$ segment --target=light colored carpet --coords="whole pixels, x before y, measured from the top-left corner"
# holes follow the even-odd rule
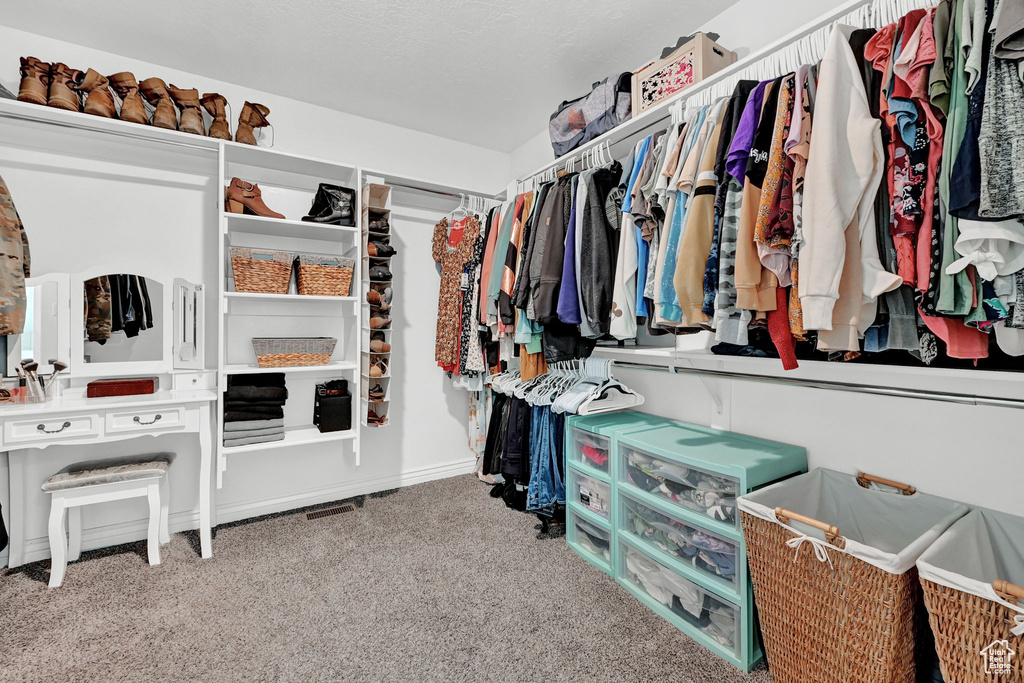
[[[212,560],[200,560],[194,549],[194,534],[175,534],[158,568],[145,564],[143,543],[86,553],[69,567],[63,588],[47,590],[48,561],[0,573],[0,681],[113,681],[146,679],[164,681],[575,681],[709,683],[770,680],[763,668],[747,676],[713,656],[634,600],[629,594],[569,550],[561,538],[538,538],[536,518],[506,509],[475,477],[465,476],[356,499],[357,511],[307,523],[303,514],[278,516],[218,528]]]

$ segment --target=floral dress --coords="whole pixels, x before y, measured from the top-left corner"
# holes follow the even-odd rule
[[[480,228],[478,220],[472,216],[467,219],[461,237],[454,245],[449,238],[447,217],[441,219],[434,228],[432,251],[433,260],[441,265],[441,280],[438,307],[435,350],[435,359],[439,366],[448,371],[458,370],[459,364],[463,295],[462,282],[465,265],[472,259]]]

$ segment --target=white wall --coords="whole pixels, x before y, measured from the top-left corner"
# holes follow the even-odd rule
[[[136,272],[169,282],[173,276],[207,284],[207,366],[215,366],[218,218],[222,193],[214,159],[202,161],[175,148],[142,145],[113,138],[85,140],[73,131],[47,126],[34,128],[0,118],[0,175],[6,180],[30,236],[33,275],[103,268],[105,272]],[[333,444],[230,455],[222,489],[215,492],[216,520],[221,523],[284,509],[381,490],[472,470],[466,432],[467,396],[451,389],[432,359],[438,278],[430,257],[429,241],[436,211],[396,219],[395,239],[400,255],[396,262],[395,383],[392,426],[378,432],[364,431],[361,465],[357,468],[350,448]],[[269,105],[278,150],[316,156],[488,193],[502,190],[507,179],[508,155],[151,65],[0,26],[0,80],[16,93],[18,56],[29,55],[110,73],[130,69],[141,79],[155,74],[176,85],[225,94],[238,112],[245,98]],[[55,448],[34,452],[24,487],[31,497],[26,522],[30,539],[45,536],[46,502],[37,486],[49,475],[75,460],[153,450],[174,450],[179,456],[172,470],[172,530],[197,527],[198,440],[184,435],[122,442],[111,447]],[[144,508],[128,503],[85,510],[86,543],[99,532],[108,534],[107,542],[144,537]],[[0,454],[0,501],[9,520],[6,455]],[[45,541],[32,546],[42,552]]]

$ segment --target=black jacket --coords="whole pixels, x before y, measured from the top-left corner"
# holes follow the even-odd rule
[[[622,172],[622,167],[617,161],[610,168],[597,170],[590,179],[583,214],[581,232],[581,250],[579,256],[579,266],[580,276],[578,286],[582,302],[581,314],[585,316],[591,328],[602,336],[608,334],[609,330],[613,291],[613,276],[617,253],[618,231],[619,225],[611,225],[604,207],[610,191],[617,186]]]

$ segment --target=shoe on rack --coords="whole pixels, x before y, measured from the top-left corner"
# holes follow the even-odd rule
[[[381,233],[388,232],[390,226],[387,217],[370,221],[368,228],[371,231]]]
[[[377,304],[371,304],[371,310],[375,312],[382,313],[388,313],[390,310],[390,304],[383,301]]]
[[[369,271],[370,280],[375,282],[388,281],[392,280],[392,274],[386,266],[373,266]]]
[[[84,73],[79,72],[80,77],[73,89],[85,95],[84,113],[109,118],[116,118],[117,114],[115,107],[112,93],[109,87],[109,79],[91,68]]]
[[[372,378],[381,378],[388,374],[388,365],[386,359],[378,356],[376,359],[372,359],[369,371],[369,376]]]
[[[371,352],[376,353],[389,353],[391,350],[391,346],[388,342],[381,340],[374,339],[370,341],[370,348]]]
[[[154,77],[142,81],[139,85],[140,92],[155,109],[152,121],[152,126],[173,130],[178,130],[178,121],[174,103],[169,92],[166,84],[162,79]]]
[[[76,112],[81,111],[81,98],[75,89],[82,74],[79,70],[73,69],[62,63],[56,63],[51,66],[49,86],[48,106]]]
[[[209,128],[209,137],[217,139],[227,140],[231,140],[230,126],[227,119],[227,101],[225,97],[216,93],[206,93],[201,97],[200,104],[213,118]]]
[[[391,322],[390,318],[387,316],[378,315],[371,317],[369,323],[371,329],[381,329],[389,327]]]
[[[374,401],[383,401],[386,395],[384,387],[379,384],[376,384],[368,390],[368,396],[369,400]]]
[[[355,191],[345,187],[320,183],[308,215],[302,217],[302,221],[355,227],[354,207],[355,203]]]
[[[129,72],[121,72],[108,77],[110,86],[121,100],[119,119],[126,121],[146,125],[150,125],[150,119],[147,112],[134,75]]]
[[[181,89],[171,84],[168,88],[170,96],[180,112],[180,121],[178,127],[180,131],[202,136],[207,135],[203,119],[198,89]]]
[[[269,209],[263,201],[260,188],[257,184],[243,181],[235,176],[226,190],[226,208],[228,212],[238,214],[247,213],[268,218],[285,219],[284,215]]]
[[[235,135],[235,142],[257,146],[257,141],[254,134],[254,129],[264,127],[270,125],[267,117],[270,111],[265,105],[257,104],[246,101],[241,112],[239,117]]]
[[[373,257],[384,258],[391,257],[396,255],[396,250],[389,244],[382,241],[373,241],[368,243],[367,250],[369,255]]]
[[[392,290],[389,286],[381,290],[376,290],[372,289],[367,292],[366,301],[372,305],[390,304],[392,297]]]
[[[367,415],[367,424],[375,426],[381,426],[387,423],[387,417],[379,415],[372,410],[368,410]]]
[[[42,105],[47,105],[51,70],[51,65],[34,57],[20,57],[21,68],[20,66],[21,81],[17,100]]]

